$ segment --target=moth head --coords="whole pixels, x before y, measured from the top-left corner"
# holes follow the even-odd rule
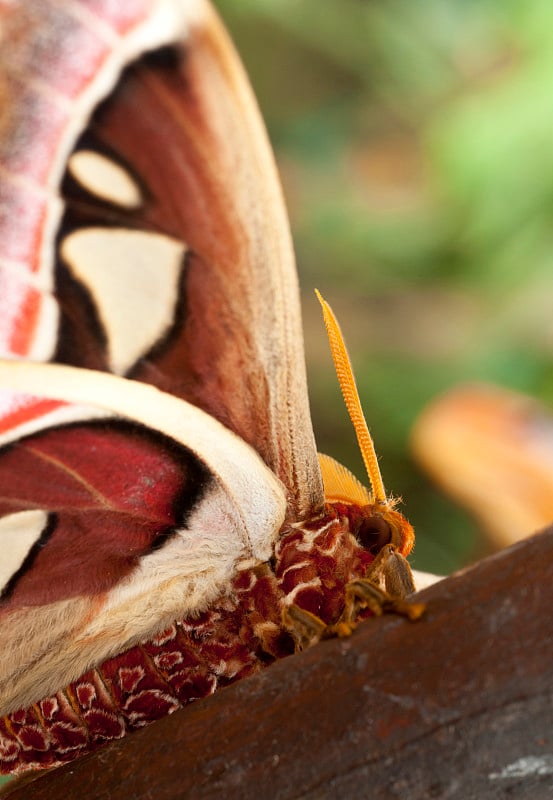
[[[352,522],[352,531],[364,547],[376,553],[386,544],[390,543],[396,546],[402,555],[407,555],[414,545],[414,534],[411,525],[394,507],[398,500],[387,497],[382,478],[374,445],[363,412],[351,364],[342,333],[333,311],[317,290],[314,290],[321,305],[331,351],[338,379],[347,410],[354,428],[369,480],[371,489],[366,487],[345,467],[328,456],[319,453],[319,460],[324,487],[326,503],[358,507],[358,513],[347,513]]]

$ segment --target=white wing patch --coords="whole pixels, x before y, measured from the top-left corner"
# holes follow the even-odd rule
[[[68,164],[68,168],[71,174],[78,183],[89,192],[95,196],[126,209],[133,209],[139,207],[142,202],[142,195],[139,186],[130,174],[122,167],[103,155],[92,151],[82,150],[71,155]]]
[[[64,240],[61,250],[62,256],[77,279],[81,281],[89,291],[103,324],[108,342],[108,358],[110,370],[116,374],[123,375],[162,338],[173,322],[178,296],[178,285],[186,247],[182,242],[161,234],[125,229],[98,228],[83,229],[70,235]]]
[[[33,545],[37,542],[46,526],[48,517],[46,512],[42,510],[27,510],[0,518],[0,551],[1,555],[0,564],[0,593],[12,577],[22,565]]]

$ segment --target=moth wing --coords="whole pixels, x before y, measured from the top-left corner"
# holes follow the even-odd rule
[[[137,0],[119,5],[99,0],[33,0],[1,7],[0,82],[3,100],[0,130],[0,350],[7,358],[70,364],[85,369],[81,372],[57,365],[3,364],[0,379],[0,429],[5,435],[0,459],[10,459],[0,481],[3,499],[1,538],[20,542],[4,571],[0,632],[3,650],[0,702],[4,712],[56,689],[94,663],[151,633],[177,614],[200,608],[224,588],[238,567],[267,557],[284,518],[306,514],[323,501],[307,402],[296,279],[285,213],[270,150],[244,74],[214,13],[202,0]],[[118,511],[124,500],[145,500],[152,479],[157,491],[189,498],[187,515],[137,525],[134,514]],[[108,475],[116,461],[131,480],[112,510],[95,480],[84,481],[85,453],[95,476]],[[175,447],[189,472],[166,482],[150,471],[152,445],[164,465]],[[58,471],[73,478],[72,491],[61,499],[39,493],[46,487],[56,488]],[[35,477],[23,503],[12,476]],[[86,532],[81,543],[63,536],[67,529]],[[75,487],[96,501],[82,509]],[[190,500],[191,486],[203,481],[203,493]],[[111,510],[111,521],[97,525],[98,514]],[[124,436],[119,456],[105,454]],[[125,532],[112,521],[119,516],[127,521]],[[106,563],[114,583],[105,585]],[[68,468],[68,447],[77,461]],[[62,524],[71,512],[73,525]]]
[[[0,139],[3,192],[0,214],[0,285],[8,310],[0,329],[0,341],[5,354],[104,370],[153,384],[200,407],[254,447],[287,488],[290,518],[304,516],[324,502],[308,406],[297,282],[287,219],[272,155],[248,82],[224,31],[210,6],[199,0],[163,0],[127,3],[121,11],[97,0],[61,3],[32,0],[4,13],[0,73],[8,115]]]
[[[199,408],[151,386],[111,375],[57,365],[0,362],[0,384],[11,389],[11,426],[5,425],[0,438],[0,544],[3,553],[0,581],[0,716],[58,690],[94,665],[167,627],[174,619],[201,611],[227,589],[239,569],[268,559],[285,514],[285,495],[282,485],[251,447]],[[46,397],[31,396],[39,385],[47,386]],[[4,421],[8,419],[7,391],[4,392]]]

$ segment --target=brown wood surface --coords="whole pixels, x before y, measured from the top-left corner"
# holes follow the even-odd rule
[[[355,798],[419,800],[430,798],[550,800],[553,796],[553,528],[436,585],[421,594],[429,605],[425,618],[415,624],[392,616],[364,623],[349,640],[330,640],[300,655],[281,661],[261,674],[236,684],[80,761],[50,773],[9,793],[10,800],[165,800],[171,798],[279,798]]]

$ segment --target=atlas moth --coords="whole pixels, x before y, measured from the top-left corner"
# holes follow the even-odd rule
[[[4,773],[62,764],[329,635],[350,633],[359,618],[389,606],[415,619],[422,607],[400,600],[413,588],[405,557],[413,545],[412,528],[386,498],[341,339],[329,308],[321,300],[341,380],[373,479],[374,496],[333,460],[317,456],[308,407],[297,282],[289,231],[272,155],[245,74],[213,9],[203,0],[18,0],[1,5],[0,83],[2,94],[0,138],[0,439],[0,765]]]

